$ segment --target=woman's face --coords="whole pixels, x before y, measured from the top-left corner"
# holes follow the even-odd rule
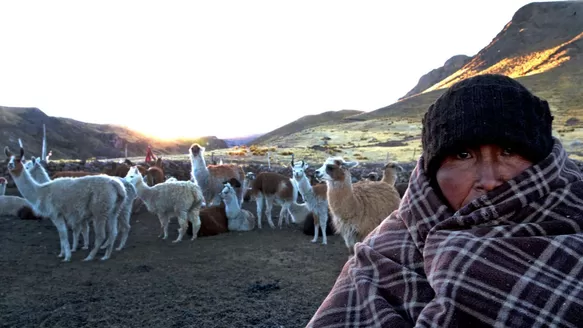
[[[511,148],[502,148],[496,145],[483,145],[475,148],[466,149],[455,154],[451,154],[444,159],[436,174],[436,180],[445,198],[451,207],[456,211],[463,207],[472,201],[507,181],[512,179],[529,167],[534,163],[517,154]]]

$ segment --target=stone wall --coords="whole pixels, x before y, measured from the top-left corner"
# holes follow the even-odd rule
[[[81,171],[102,172],[111,167],[111,162],[99,161],[93,161],[89,162],[81,161],[75,162],[51,162],[45,165],[49,174],[49,176],[58,171]],[[180,180],[190,180],[191,165],[189,160],[164,160],[163,165],[166,176],[172,176]],[[242,164],[244,171],[257,173],[268,171],[280,173],[290,177],[292,176],[290,167],[277,166],[273,165],[269,168],[266,164],[253,163]],[[351,170],[353,181],[357,181],[371,172],[375,172],[382,178],[382,163],[360,163],[357,167]],[[411,172],[415,165],[414,162],[399,163],[404,168],[404,172],[399,173],[397,183],[407,183]],[[8,188],[15,187],[12,179],[7,171],[6,163],[0,164],[0,176],[8,179]],[[306,170],[310,176],[317,167],[310,167]],[[583,171],[583,162],[575,161],[578,165]],[[145,164],[143,162],[135,164]]]

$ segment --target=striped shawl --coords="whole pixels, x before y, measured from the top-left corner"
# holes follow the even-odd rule
[[[399,208],[386,219],[360,243],[355,246],[355,255],[345,265],[333,288],[308,324],[307,327],[507,327],[583,327],[583,182],[583,178],[575,163],[568,158],[560,142],[556,138],[552,153],[541,162],[454,213],[435,194],[422,170],[422,157],[412,173],[408,188]]]

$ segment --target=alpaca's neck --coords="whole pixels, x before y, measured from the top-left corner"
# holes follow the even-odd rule
[[[152,187],[150,187],[144,183],[142,179],[138,179],[136,185],[135,184],[136,193],[139,198],[146,203],[148,203],[151,201],[153,193]]]
[[[37,204],[39,197],[38,193],[39,191],[39,184],[36,183],[28,170],[23,168],[19,176],[15,176],[10,173],[19,191],[26,200],[33,204]]]
[[[235,195],[230,195],[229,197],[224,199],[225,207],[226,214],[228,219],[237,219],[241,212],[241,209],[238,203],[237,198],[233,196]]]
[[[352,207],[356,206],[356,201],[355,197],[353,193],[353,189],[350,177],[344,181],[327,181],[327,197],[330,207],[336,208],[341,206],[345,206]]]
[[[45,170],[42,166],[38,165],[34,165],[30,171],[31,174],[36,181],[36,182],[41,183],[49,182],[50,178]]]
[[[307,177],[307,176],[304,175],[299,181],[296,180],[298,184],[298,188],[301,195],[305,202],[311,205],[315,204],[316,200],[316,197],[313,191],[313,189]]]
[[[201,155],[194,157],[196,158],[191,158],[192,174],[196,180],[198,185],[204,190],[208,184],[210,174],[206,165],[203,154],[199,154]]]
[[[395,183],[397,178],[397,174],[393,172],[388,172],[383,176],[382,181],[392,186],[394,186]]]
[[[6,188],[6,184],[2,184],[1,186],[0,184],[0,196],[6,195],[5,194]]]

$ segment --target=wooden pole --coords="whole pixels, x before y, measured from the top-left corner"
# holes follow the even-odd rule
[[[43,134],[42,147],[41,156],[41,160],[45,161],[46,159],[46,154],[47,156],[46,149],[46,127],[44,123],[43,124]]]

